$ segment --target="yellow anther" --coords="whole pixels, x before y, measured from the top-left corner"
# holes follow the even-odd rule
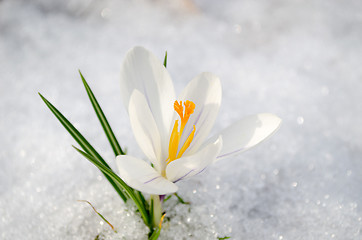
[[[195,108],[195,104],[191,101],[186,100],[185,104],[184,102],[185,108],[185,118],[186,116],[188,120],[189,116],[193,113]]]
[[[177,156],[177,158],[180,158],[186,150],[190,145],[193,139],[195,132],[196,129],[194,125],[193,128],[193,130],[189,136],[188,137],[184,144],[180,150]]]
[[[161,218],[159,224],[159,228],[161,229],[162,228],[162,224],[165,216],[167,214],[165,213],[164,213]]]
[[[191,114],[194,113],[195,105],[192,101],[187,100],[184,102],[184,106],[182,105],[182,101],[175,101],[174,104],[174,109],[178,114],[180,118],[181,121],[180,130],[178,130],[178,120],[176,120],[170,137],[169,148],[169,156],[167,160],[165,160],[169,163],[174,160],[181,157],[182,155],[187,149],[190,145],[193,139],[196,130],[195,126],[193,126],[193,130],[188,137],[185,142],[182,146],[178,154],[177,153],[181,137],[184,129],[188,121]]]
[[[175,101],[174,104],[174,110],[177,112],[181,119],[182,121],[183,115],[183,110],[182,101],[178,102],[179,101]]]
[[[180,132],[178,132],[178,120],[176,120],[171,134],[169,145],[169,161],[172,161],[176,159],[177,152],[179,143],[181,136]]]

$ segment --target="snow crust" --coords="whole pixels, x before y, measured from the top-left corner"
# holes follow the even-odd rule
[[[122,202],[98,170],[72,149],[71,144],[76,144],[42,102],[37,93],[41,93],[64,113],[108,161],[115,168],[114,157],[85,93],[77,69],[81,70],[95,93],[122,145],[127,147],[129,154],[142,157],[131,132],[128,118],[121,102],[119,83],[120,65],[127,50],[136,45],[145,46],[163,60],[164,51],[168,50],[168,67],[178,93],[198,72],[209,71],[219,75],[223,86],[223,102],[214,132],[227,126],[241,117],[261,112],[275,113],[283,119],[283,124],[278,133],[255,148],[239,156],[219,162],[192,179],[179,183],[179,194],[192,205],[179,204],[174,196],[165,205],[167,216],[160,239],[213,239],[229,236],[233,239],[276,239],[280,240],[315,239],[362,239],[362,187],[362,67],[362,2],[357,0],[345,1],[260,0],[229,1],[203,0],[148,1],[44,0],[1,0],[0,5],[0,132],[0,239],[96,239],[146,239],[147,229],[138,215]],[[76,200],[88,200],[117,228],[117,235],[99,218],[87,204]]]

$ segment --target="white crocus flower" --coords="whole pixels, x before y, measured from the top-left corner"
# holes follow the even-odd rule
[[[191,81],[176,99],[174,88],[169,73],[160,61],[149,51],[141,47],[135,47],[128,52],[121,69],[121,89],[124,104],[128,110],[132,129],[136,140],[141,149],[153,166],[141,159],[126,155],[119,155],[116,160],[121,178],[131,187],[143,192],[156,195],[162,195],[176,192],[178,188],[174,182],[196,175],[201,172],[211,163],[244,151],[254,146],[275,132],[281,123],[281,119],[274,115],[265,113],[250,116],[235,123],[209,139],[207,137],[215,121],[221,101],[222,90],[219,78],[210,73],[201,73]]]

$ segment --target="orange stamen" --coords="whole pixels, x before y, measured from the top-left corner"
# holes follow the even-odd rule
[[[190,145],[193,139],[194,135],[196,129],[194,125],[193,128],[193,130],[189,136],[188,137],[184,144],[180,150],[177,156],[177,158],[180,158],[186,150]]]
[[[169,145],[169,157],[170,161],[174,161],[172,160],[176,159],[177,151],[177,147],[179,144],[179,143],[181,136],[180,132],[178,132],[178,120],[176,120],[171,134]]]
[[[191,114],[194,113],[195,105],[192,101],[187,100],[184,102],[184,106],[182,105],[182,101],[175,101],[174,104],[174,109],[178,114],[180,118],[181,122],[180,129],[178,132],[178,120],[176,120],[170,137],[169,148],[169,156],[167,160],[165,160],[169,163],[174,160],[180,158],[190,145],[193,139],[196,130],[195,126],[193,126],[193,130],[190,134],[181,148],[178,154],[177,153],[177,152],[182,134]]]

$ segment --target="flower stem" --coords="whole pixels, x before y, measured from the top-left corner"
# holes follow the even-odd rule
[[[151,195],[151,213],[150,213],[152,217],[152,226],[155,228],[159,227],[160,221],[161,221],[162,213],[162,204],[160,200],[160,196],[158,195]]]

